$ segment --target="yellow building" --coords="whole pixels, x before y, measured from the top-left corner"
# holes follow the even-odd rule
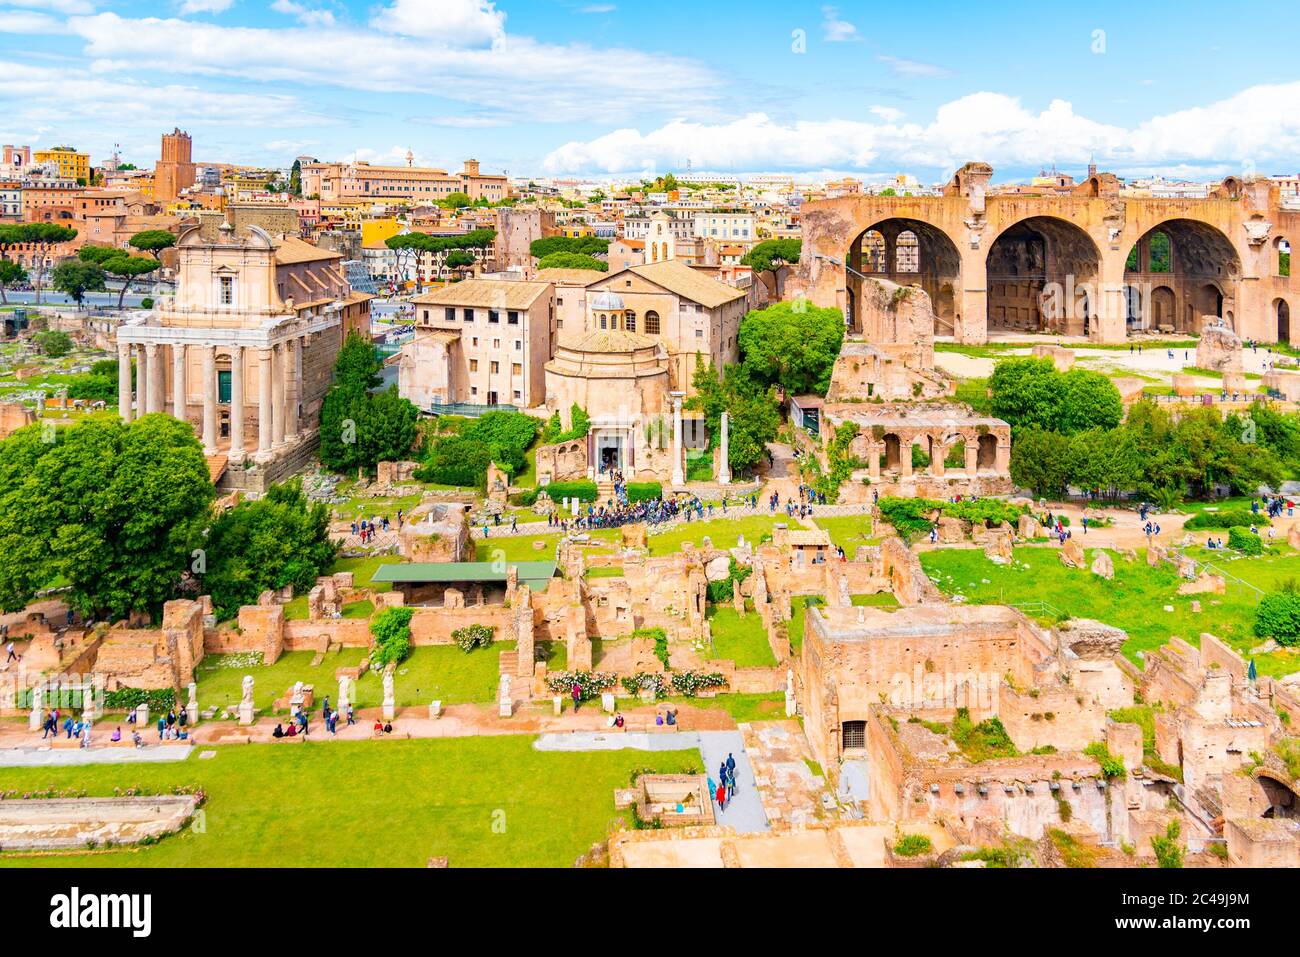
[[[90,154],[78,152],[72,147],[58,146],[47,150],[34,152],[34,160],[36,164],[51,162],[57,163],[60,177],[72,179],[83,185],[88,185],[90,181]]]
[[[365,219],[361,221],[362,248],[376,248],[382,245],[389,239],[401,233],[406,227],[393,218],[386,218],[382,219]]]

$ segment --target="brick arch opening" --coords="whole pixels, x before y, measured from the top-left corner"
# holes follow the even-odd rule
[[[1096,316],[1096,284],[1100,275],[1100,252],[1086,231],[1068,221],[1047,216],[1026,217],[1005,229],[990,246],[986,261],[988,331],[1050,331],[1073,335],[1087,335]]]
[[[862,318],[855,313],[862,301],[861,285],[864,278],[879,278],[905,285],[919,285],[931,299],[935,310],[938,334],[952,334],[958,321],[955,290],[960,288],[961,260],[957,245],[944,231],[928,223],[908,218],[889,218],[872,224],[855,236],[846,255],[847,299],[851,305],[846,319],[853,328],[862,329]]]
[[[1215,227],[1194,220],[1174,219],[1157,224],[1145,232],[1130,249],[1125,265],[1125,289],[1128,306],[1127,325],[1130,331],[1150,329],[1188,333],[1199,333],[1202,315],[1212,315],[1227,319],[1231,315],[1233,286],[1241,274],[1240,258],[1228,237]],[[1158,299],[1154,294],[1162,288],[1174,297],[1171,309],[1166,298]]]
[[[1291,340],[1290,313],[1289,303],[1285,299],[1279,298],[1275,300],[1273,309],[1276,322],[1276,328],[1277,342],[1285,344],[1289,344]]]

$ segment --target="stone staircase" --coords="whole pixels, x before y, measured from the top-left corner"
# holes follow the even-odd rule
[[[610,479],[601,479],[597,481],[597,505],[605,504],[615,497],[615,483]]]
[[[499,674],[508,674],[513,678],[516,674],[518,659],[518,652],[515,650],[503,650],[499,656]]]

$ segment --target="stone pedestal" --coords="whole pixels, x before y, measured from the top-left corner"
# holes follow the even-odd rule
[[[510,676],[502,673],[499,688],[498,700],[499,702],[498,711],[499,717],[508,718],[512,716],[513,712],[513,705],[510,688]]]
[[[672,392],[671,395],[673,412],[673,431],[671,484],[675,487],[679,487],[685,484],[683,439],[682,401],[685,394],[681,392]]]
[[[29,718],[29,730],[35,731],[40,730],[45,718],[45,713],[43,705],[43,693],[41,687],[37,686],[33,688],[32,697],[32,706]]]
[[[428,707],[428,717],[431,719],[440,719],[442,712],[442,705],[441,700],[433,700]]]
[[[382,709],[384,722],[391,722],[395,716],[394,668],[391,664],[385,671],[382,678],[383,686],[383,698]]]
[[[720,455],[717,482],[724,485],[730,484],[732,478],[729,463],[729,415],[725,410],[721,413],[720,428]]]
[[[188,722],[191,724],[197,723],[199,719],[199,705],[197,699],[197,687],[196,683],[192,682],[188,686],[188,696],[186,708]]]
[[[557,717],[561,716],[563,711],[563,697],[559,695],[555,695],[552,699],[553,715]]]
[[[616,706],[614,693],[604,691],[601,695],[602,708],[604,712],[610,714],[614,713]]]
[[[135,711],[136,715],[136,724],[138,729],[143,730],[147,729],[149,722],[149,709],[147,704],[143,703],[138,705]]]

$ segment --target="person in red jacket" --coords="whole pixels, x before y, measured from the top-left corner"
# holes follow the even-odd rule
[[[716,800],[721,810],[725,809],[726,797],[726,784],[720,783],[717,788],[716,795]]]

